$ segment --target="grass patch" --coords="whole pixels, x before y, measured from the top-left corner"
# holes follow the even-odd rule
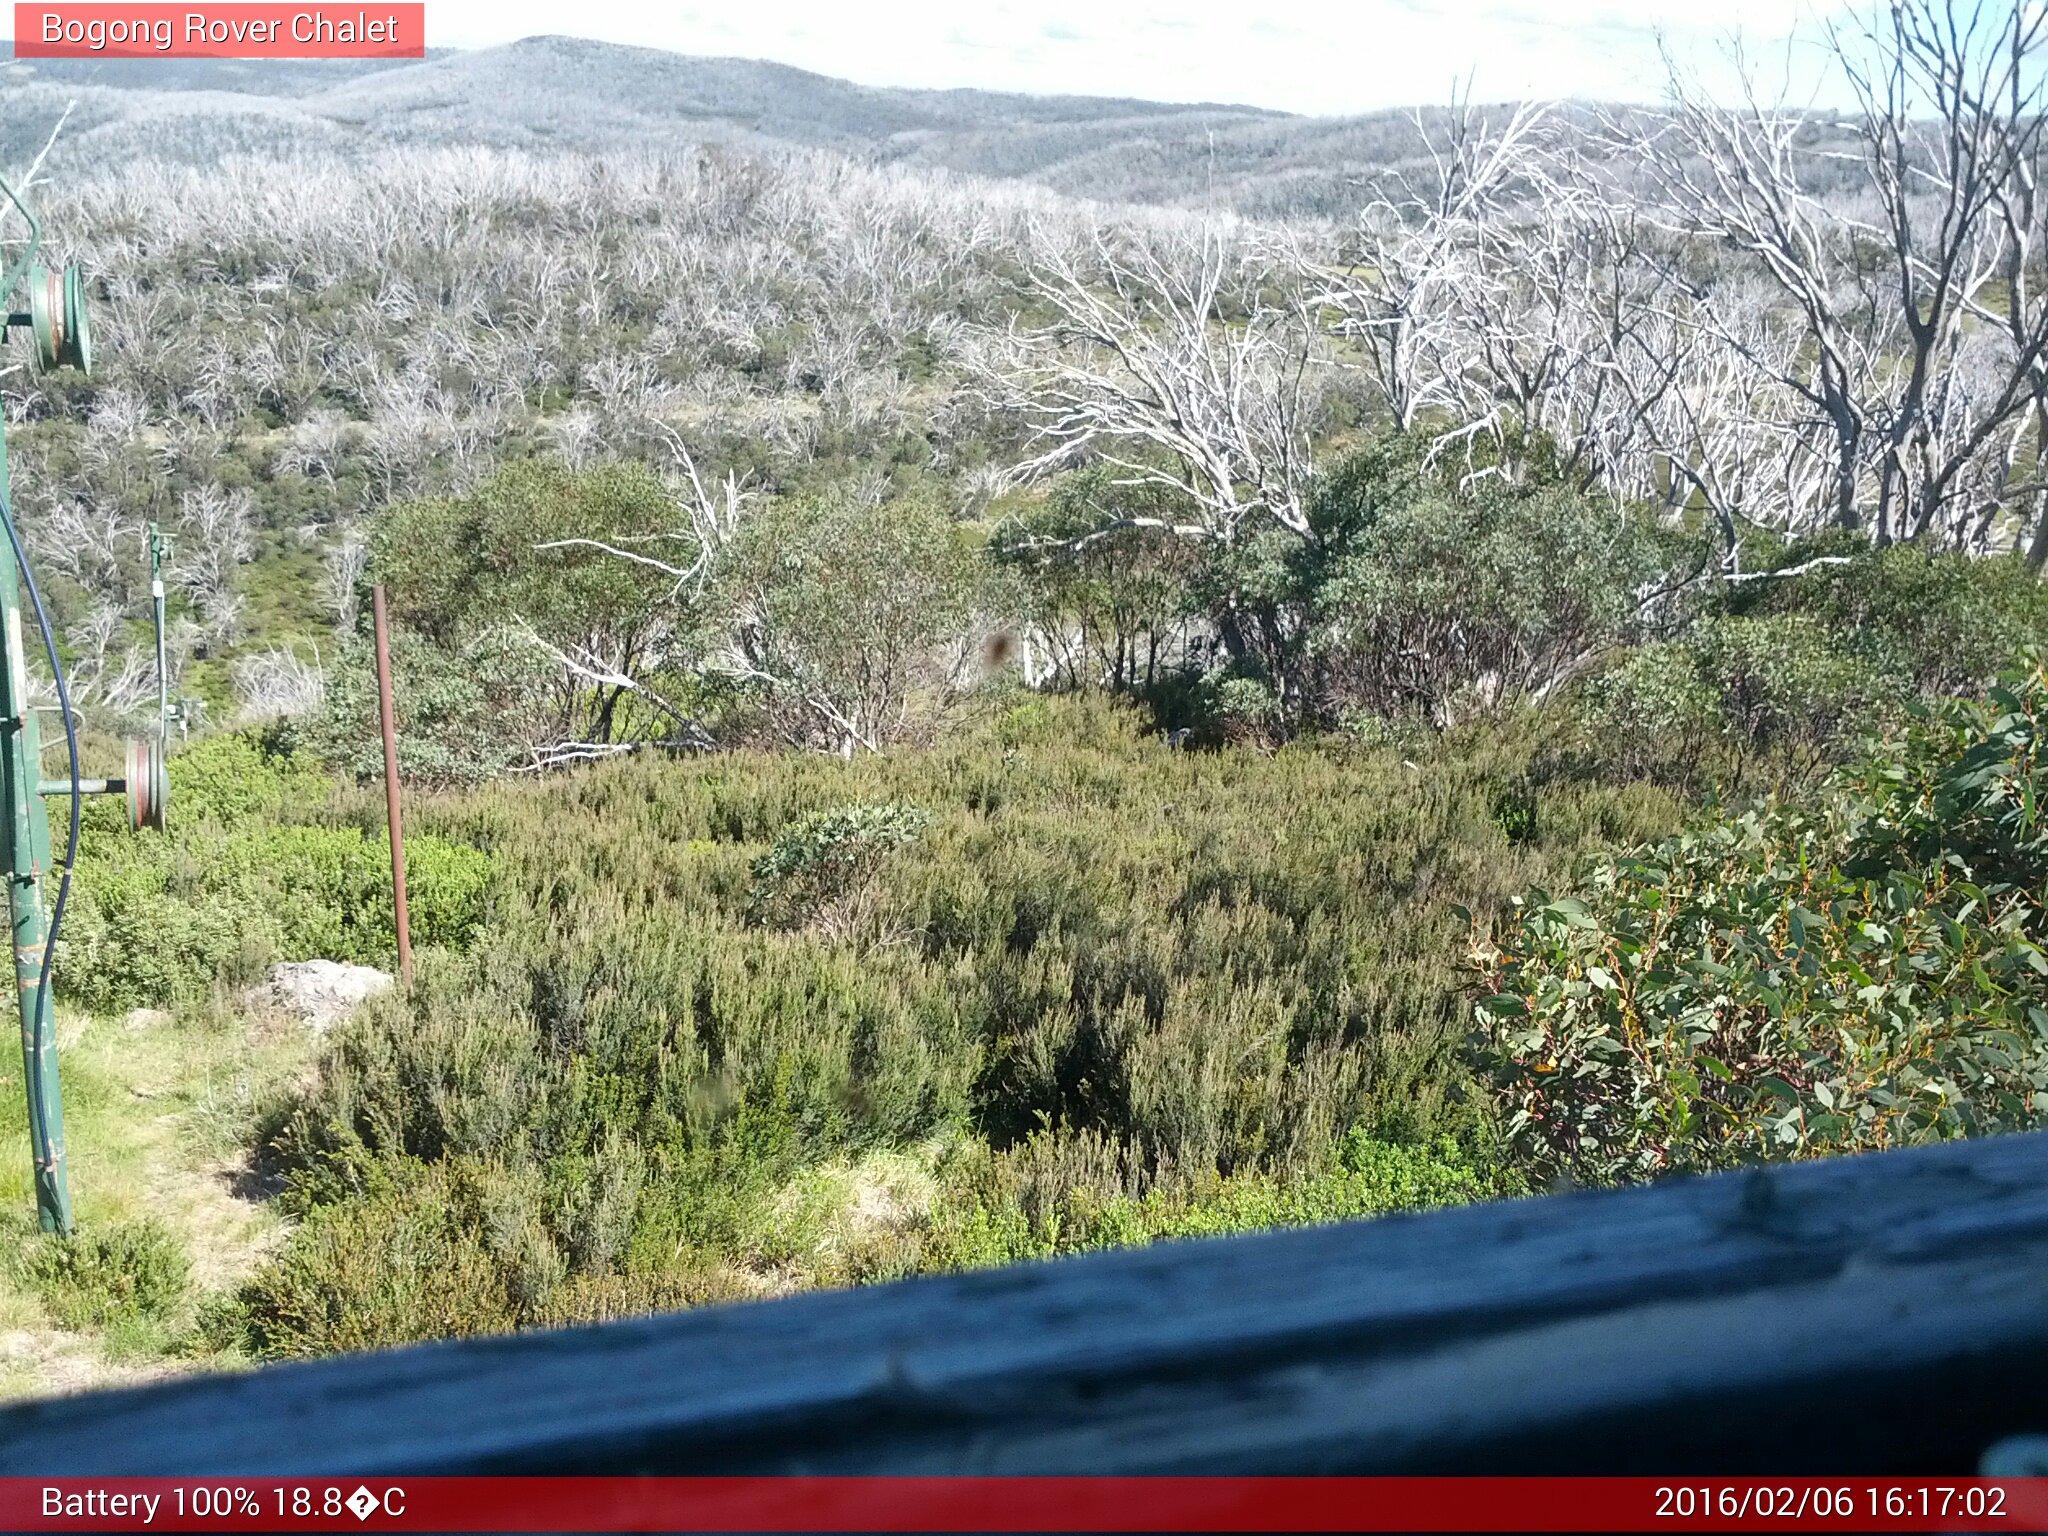
[[[309,1062],[311,1040],[288,1031],[257,1031],[224,1010],[204,1009],[132,1025],[119,1018],[61,1015],[60,1040],[70,1172],[78,1234],[69,1244],[37,1230],[19,1060],[0,1069],[0,1396],[115,1383],[175,1366],[232,1367],[242,1359],[238,1341],[209,1334],[203,1326],[214,1299],[240,1282],[283,1233],[279,1215],[251,1194],[246,1158],[263,1110]]]

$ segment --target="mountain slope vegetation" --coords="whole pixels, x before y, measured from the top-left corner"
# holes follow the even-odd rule
[[[1683,78],[1658,112],[1462,102],[1406,120],[1317,121],[1235,108],[872,90],[772,66],[545,39],[392,68],[169,75],[13,68],[1,110],[18,161],[80,100],[41,168],[52,255],[81,262],[97,300],[99,370],[0,374],[15,503],[60,635],[92,772],[155,718],[147,532],[169,532],[172,828],[139,839],[109,803],[88,819],[56,975],[81,1065],[78,1244],[10,1228],[0,1258],[0,1319],[44,1334],[40,1357],[151,1371],[560,1323],[948,1268],[2037,1126],[2048,1109],[2039,729],[2048,628],[2048,200],[2025,174],[2048,134],[2033,41],[1977,41],[1960,67],[1908,3],[1836,42],[1937,84],[1965,66],[1987,84],[1909,121],[1887,97],[1844,117],[1700,100]],[[315,1042],[272,1018],[248,993],[279,961],[393,962],[368,616],[374,587],[389,600],[419,976]],[[148,1122],[109,1109],[135,1082],[167,1104]]]
[[[636,152],[709,143],[819,147],[869,161],[1025,180],[1074,196],[1166,204],[1199,202],[1266,214],[1355,207],[1359,178],[1422,154],[1413,125],[1399,112],[1336,121],[1223,104],[1172,104],[1108,98],[866,87],[766,61],[692,57],[567,37],[535,37],[517,43],[402,62],[300,61],[254,68],[231,61],[19,61],[0,65],[0,154],[17,161],[33,151],[66,101],[78,101],[68,153],[81,165],[138,155],[204,164],[225,154],[280,150],[356,154],[392,147],[484,144],[504,148]]]

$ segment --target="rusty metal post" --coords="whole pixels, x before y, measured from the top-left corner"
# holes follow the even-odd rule
[[[384,589],[381,583],[373,584],[373,622],[393,884],[394,915],[401,983],[409,989],[412,982],[412,961],[407,903],[407,887],[400,804],[393,691]]]

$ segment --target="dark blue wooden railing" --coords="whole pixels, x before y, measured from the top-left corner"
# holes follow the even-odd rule
[[[1993,1441],[2048,1429],[2048,1134],[1688,1180],[1636,1191],[1545,1198],[1316,1229],[1181,1244],[542,1334],[464,1341],[22,1405],[0,1412],[0,1474],[736,1473],[1972,1472]]]

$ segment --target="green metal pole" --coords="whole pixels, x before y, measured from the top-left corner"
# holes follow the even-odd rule
[[[51,865],[48,817],[40,796],[40,731],[29,700],[19,573],[11,552],[0,554],[0,637],[4,637],[5,665],[0,670],[0,793],[5,799],[9,879],[8,890],[17,978],[32,1162],[41,1229],[68,1235],[72,1229],[54,1020],[49,999],[40,983],[47,928],[42,885]],[[0,422],[0,517],[12,519],[4,427]]]
[[[165,629],[165,590],[162,573],[162,567],[167,545],[158,525],[153,522],[149,525],[149,545],[152,581],[151,585],[157,678],[159,699],[158,736],[168,745],[169,710],[168,706]]]

